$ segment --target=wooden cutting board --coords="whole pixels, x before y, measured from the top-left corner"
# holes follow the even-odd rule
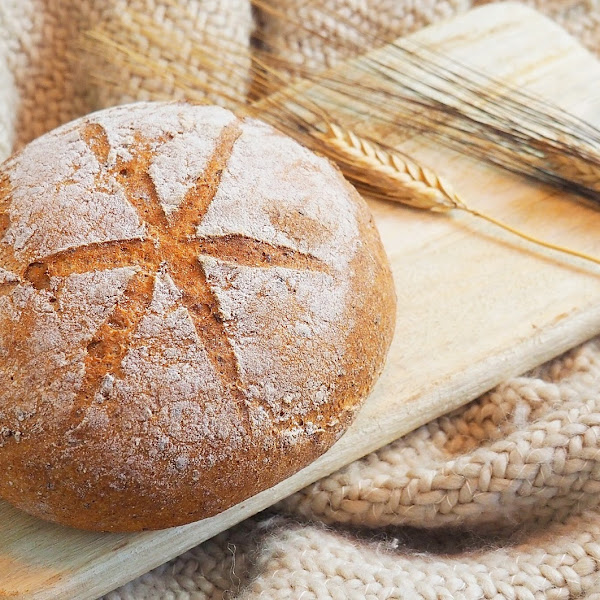
[[[370,203],[392,263],[398,297],[397,330],[385,372],[350,430],[326,455],[291,478],[216,517],[176,529],[138,534],[99,534],[82,532],[38,521],[0,502],[0,598],[28,598],[43,599],[94,598],[145,572],[327,474],[477,396],[508,377],[523,372],[600,332],[600,268],[535,248],[468,217],[450,217],[415,212],[389,203]],[[538,14],[518,4],[502,3],[481,8],[447,23],[422,31],[415,37],[490,74],[498,74],[539,93],[600,126],[600,64],[563,31]],[[550,189],[534,185],[415,138],[402,144],[426,163],[446,175],[472,205],[546,239],[600,256],[600,213]]]

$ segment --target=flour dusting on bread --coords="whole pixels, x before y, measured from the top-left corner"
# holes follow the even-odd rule
[[[358,243],[358,232],[354,205],[349,200],[350,190],[340,186],[340,176],[326,159],[317,156],[290,138],[283,136],[264,123],[249,118],[241,125],[242,133],[235,145],[219,189],[197,230],[199,237],[241,233],[266,242],[286,246],[313,255],[338,270],[346,269]]]
[[[178,524],[213,514],[292,473],[325,450],[343,431],[381,369],[393,327],[393,290],[385,256],[365,204],[331,164],[258,120],[237,118],[226,109],[173,103],[143,103],[97,112],[40,137],[0,167],[9,184],[7,229],[0,241],[0,367],[8,383],[0,390],[0,467],[9,473],[10,485],[0,482],[0,495],[38,516],[94,529],[137,529]]]
[[[108,240],[129,239],[143,235],[144,229],[134,209],[128,204],[122,191],[112,177],[108,189],[98,189],[95,184],[101,167],[80,137],[79,129],[71,127],[42,136],[30,144],[7,165],[12,189],[12,201],[9,209],[10,223],[2,242],[13,247],[18,258],[24,261],[31,261],[67,248]]]

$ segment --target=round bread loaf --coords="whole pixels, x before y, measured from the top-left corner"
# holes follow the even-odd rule
[[[381,370],[394,329],[395,297],[388,263],[366,204],[330,163],[256,119],[239,119],[225,109],[174,103],[142,103],[104,110],[66,125],[34,141],[0,167],[0,473],[0,497],[35,516],[85,529],[120,531],[165,528],[211,516],[289,476],[324,452],[344,431]]]

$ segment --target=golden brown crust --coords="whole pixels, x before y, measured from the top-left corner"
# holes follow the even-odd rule
[[[33,172],[27,152],[8,161],[0,172],[0,215],[13,214],[0,222],[0,364],[10,380],[0,395],[0,469],[7,475],[0,483],[0,495],[13,504],[43,518],[86,529],[122,531],[169,527],[211,516],[289,476],[322,454],[344,431],[382,369],[394,328],[395,298],[388,262],[366,204],[332,167],[260,123],[239,121],[222,111],[174,105],[136,105],[138,119],[152,118],[126,136],[129,125],[117,108],[61,128],[47,144],[59,151],[62,141],[78,151],[69,175],[47,184]],[[49,210],[77,210],[79,184],[107,202],[109,217],[94,205],[69,229],[49,223],[45,235],[37,232],[35,204],[39,186],[47,185]],[[194,163],[179,141],[195,129],[194,118],[205,128],[215,123],[211,147],[198,146],[206,158],[193,179],[168,179],[173,159]],[[274,205],[257,153],[269,152],[270,143],[283,166],[273,185],[277,193],[288,193],[309,181],[299,200],[284,197]],[[237,195],[255,193],[257,216],[234,215]],[[326,215],[314,195],[324,181],[329,186],[322,205],[340,214]],[[161,114],[170,125],[153,125]],[[113,210],[124,216],[110,221]]]

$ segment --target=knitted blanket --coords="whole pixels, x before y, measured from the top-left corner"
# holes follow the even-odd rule
[[[289,497],[277,505],[105,596],[106,600],[145,599],[378,599],[549,599],[600,598],[600,339],[596,339],[533,371],[509,381],[460,410],[443,417]],[[136,48],[162,61],[177,60],[198,77],[203,74],[186,41],[189,31],[222,44],[223,52],[250,46],[254,30],[308,69],[332,64],[340,58],[322,42],[275,18],[251,9],[245,0],[4,0],[0,1],[0,160],[34,137],[63,122],[100,107],[137,99],[177,97],[179,92],[140,69],[111,73],[78,48],[79,33],[100,22],[119,32],[126,6],[138,9],[182,40],[174,50],[152,42],[142,31],[130,35]],[[464,0],[322,0],[323,7],[368,18],[372,26],[404,34],[482,3]],[[527,2],[557,20],[592,50],[600,53],[600,0],[538,0]],[[316,22],[325,37],[346,35],[333,19]],[[251,84],[242,74],[227,83],[232,93],[243,95]],[[305,0],[280,0],[277,4],[281,12],[296,10]],[[309,11],[303,18],[319,18]]]

